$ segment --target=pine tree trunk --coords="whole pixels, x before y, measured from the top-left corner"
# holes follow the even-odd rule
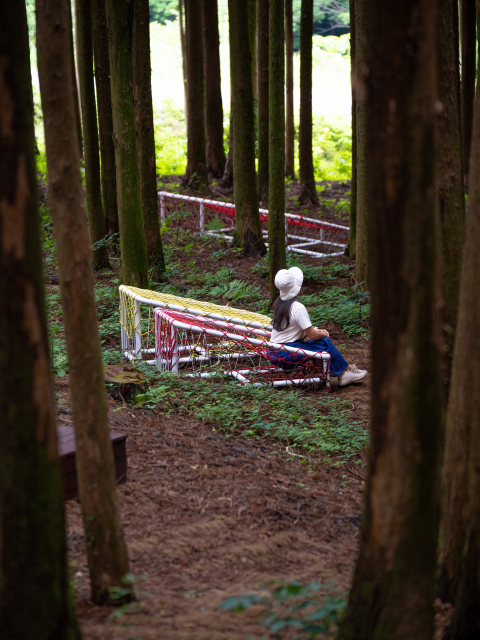
[[[257,23],[258,27],[258,170],[257,177],[259,202],[268,207],[269,176],[269,0],[258,0],[258,19]]]
[[[223,142],[223,110],[221,86],[218,16],[218,9],[217,0],[203,0],[203,23],[204,45],[205,91],[207,154],[207,171],[215,178],[222,178],[225,168],[226,157]]]
[[[442,233],[442,262],[443,324],[442,339],[444,396],[443,400],[444,416],[447,417],[454,342],[456,329],[462,252],[464,237],[465,210],[460,111],[460,85],[458,52],[459,48],[458,25],[458,4],[456,0],[439,0],[438,88],[439,99],[443,106],[438,118],[438,167],[437,172],[439,205]],[[442,510],[439,553],[440,572],[436,595],[443,600],[453,601],[458,584],[465,531],[464,512],[466,485],[465,458],[467,442],[459,442],[460,435],[465,435],[465,430],[458,426],[456,413],[446,420],[444,463],[442,474]],[[457,399],[451,398],[454,405]]]
[[[105,242],[106,230],[105,218],[102,201],[100,178],[100,168],[99,147],[93,71],[93,49],[91,0],[75,0],[76,21],[76,36],[77,64],[79,79],[84,141],[85,191],[85,197],[90,239],[93,246],[93,264],[95,269],[109,268],[109,263],[107,249]],[[96,243],[101,243],[100,246],[95,247]]]
[[[95,60],[95,75],[101,162],[101,180],[104,208],[107,230],[111,234],[119,234],[115,159],[115,152],[113,138],[113,123],[110,78],[110,69],[108,43],[108,33],[105,8],[105,0],[92,0],[94,62]]]
[[[113,125],[113,135],[115,151],[116,176],[121,255],[121,279],[123,284],[149,289],[147,254],[142,209],[140,182],[137,160],[133,88],[133,63],[132,54],[134,5],[131,0],[106,0],[105,4],[109,37],[109,58],[110,64]]]
[[[436,0],[407,0],[401,3],[386,3],[382,0],[369,0],[366,39],[368,44],[366,88],[367,92],[367,143],[370,171],[368,177],[370,272],[372,303],[372,397],[371,443],[364,517],[358,558],[346,613],[337,638],[341,640],[430,640],[433,636],[433,592],[438,531],[437,483],[441,429],[441,371],[438,344],[439,331],[438,258],[440,254],[435,172],[435,116],[437,100],[436,60]]]
[[[248,6],[248,26],[250,49],[251,70],[252,78],[252,85],[254,100],[256,99],[258,94],[257,89],[257,4],[258,0],[247,0]]]
[[[181,44],[182,60],[182,72],[184,91],[184,100],[185,106],[184,105],[185,122],[188,127],[187,116],[187,105],[188,101],[187,80],[187,71],[186,67],[187,61],[186,44],[186,40],[184,26],[184,12],[185,0],[179,0],[178,6],[179,18],[180,40]]]
[[[480,343],[478,339],[480,328],[480,290],[478,286],[478,275],[480,267],[480,254],[478,250],[480,239],[480,185],[477,179],[470,182],[469,200],[462,268],[459,308],[454,357],[448,421],[454,421],[458,431],[456,442],[451,445],[459,447],[456,458],[461,464],[461,473],[466,475],[466,490],[458,498],[465,507],[462,520],[466,529],[465,542],[459,587],[455,600],[455,612],[444,640],[464,640],[478,638],[480,633],[480,436]],[[477,89],[475,104],[471,161],[471,176],[478,176],[480,171],[480,94]]]
[[[355,0],[355,72],[356,84],[355,99],[356,167],[355,232],[356,240],[355,247],[356,267],[355,276],[357,283],[363,283],[363,289],[369,289],[368,268],[369,264],[368,255],[369,248],[368,239],[368,215],[369,211],[367,189],[368,172],[367,167],[367,136],[366,125],[367,111],[366,94],[363,88],[368,71],[367,54],[369,45],[367,38],[369,0]]]
[[[348,246],[345,254],[351,258],[355,258],[356,246],[356,213],[357,191],[357,163],[356,122],[356,92],[355,88],[356,80],[355,53],[356,34],[355,23],[355,0],[349,0],[350,20],[350,50],[351,72],[351,94],[352,98],[351,113],[352,149],[351,189],[350,202],[350,211],[349,216],[350,232]]]
[[[187,79],[187,163],[186,174],[184,178],[184,185],[207,196],[209,192],[206,164],[204,78],[202,20],[202,4],[197,0],[185,0],[186,16]]]
[[[269,259],[271,303],[273,303],[278,294],[274,281],[277,272],[286,267],[285,226],[285,104],[284,93],[285,87],[284,80],[285,76],[284,53],[284,0],[270,0],[269,15],[269,136],[269,173],[269,208],[268,225]]]
[[[262,235],[258,207],[255,168],[255,144],[254,107],[249,50],[248,16],[246,3],[235,0],[228,0],[229,16],[230,62],[232,102],[232,108],[234,120],[233,141],[235,174],[234,179],[234,196],[236,208],[236,244],[243,249],[245,255],[256,256],[264,254],[266,250]]]
[[[80,109],[79,94],[77,82],[77,78],[75,64],[73,29],[73,25],[71,5],[69,3],[69,29],[70,47],[72,51],[71,57],[72,65],[72,69],[73,85],[72,83],[74,105],[76,122],[75,124],[77,133],[80,157],[83,158],[83,146],[82,127]]]
[[[157,282],[165,279],[165,265],[159,224],[154,127],[151,82],[149,14],[149,5],[148,0],[135,0],[133,35],[133,82],[135,109],[136,146],[138,167],[140,178],[141,196],[147,256],[149,269],[153,280]]]
[[[299,139],[300,188],[299,202],[304,204],[319,205],[315,182],[312,149],[312,48],[313,26],[313,0],[301,0],[300,43],[300,116]]]
[[[285,176],[291,179],[295,178],[294,157],[294,141],[295,137],[294,116],[294,84],[293,55],[294,51],[293,32],[293,19],[292,0],[285,0],[285,34],[286,56],[286,141],[285,164]]]
[[[476,56],[476,4],[475,0],[460,0],[461,42],[461,54],[462,72],[461,91],[463,142],[463,160],[466,186],[468,186],[469,169],[474,107],[477,57]]]
[[[113,455],[110,438],[102,360],[94,297],[90,250],[79,166],[71,86],[72,82],[68,43],[68,9],[66,0],[37,0],[37,37],[38,67],[44,117],[50,203],[57,246],[58,266],[69,367],[76,446],[76,460],[80,499],[85,531],[93,601],[99,605],[109,600],[109,588],[122,585],[122,579],[129,571],[129,564],[116,497],[116,482]]]
[[[57,450],[56,417],[51,379],[42,269],[35,160],[33,104],[27,20],[24,0],[0,3],[0,96],[0,293],[2,303],[0,307],[0,568],[0,635],[4,638],[40,639],[57,638],[76,640],[81,638],[70,592],[61,476]],[[75,149],[78,149],[77,129],[73,129]],[[78,154],[74,159],[74,166],[78,168]]]
[[[234,181],[234,168],[233,145],[233,105],[231,100],[230,109],[230,117],[229,140],[229,149],[226,161],[225,168],[223,176],[221,183],[222,188],[229,189],[233,187]]]

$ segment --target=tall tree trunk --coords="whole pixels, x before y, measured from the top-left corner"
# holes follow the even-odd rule
[[[226,157],[223,142],[223,109],[221,87],[218,16],[218,9],[217,0],[203,0],[204,67],[205,71],[205,95],[207,152],[207,171],[215,178],[222,178],[225,168]]]
[[[372,298],[372,387],[376,390],[372,397],[371,445],[365,508],[359,553],[347,610],[337,638],[344,640],[398,640],[402,639],[429,640],[433,637],[433,590],[438,530],[437,482],[441,425],[441,370],[437,344],[439,335],[438,292],[439,223],[436,206],[435,155],[435,115],[437,100],[436,60],[436,0],[409,0],[395,4],[369,0],[367,75],[358,79],[367,89],[367,146],[372,169],[368,177],[370,279]]]
[[[268,206],[269,176],[269,0],[258,0],[258,19],[257,23],[258,27],[258,171],[257,175],[258,191],[258,196],[259,200],[264,206]]]
[[[456,329],[462,252],[464,236],[465,209],[461,135],[458,19],[458,0],[439,0],[438,84],[439,100],[443,107],[438,118],[438,186],[439,204],[442,232],[442,255],[443,331],[442,339],[444,396],[443,400],[444,416],[447,417],[455,333]],[[458,585],[465,530],[464,512],[466,491],[466,478],[465,459],[467,442],[459,442],[460,436],[465,435],[465,430],[458,426],[456,413],[446,420],[444,463],[442,474],[442,507],[439,554],[440,571],[437,594],[441,599],[453,601]],[[454,406],[457,400],[452,397]]]
[[[93,49],[91,0],[75,0],[76,21],[75,19],[76,33],[77,64],[79,79],[84,142],[85,192],[90,240],[94,248],[93,253],[93,264],[95,269],[109,268],[109,263],[106,243],[101,241],[106,237],[106,227],[101,192],[99,147],[93,71]]]
[[[234,196],[236,208],[236,245],[241,247],[246,255],[257,256],[265,253],[265,246],[262,235],[258,207],[255,168],[255,146],[254,107],[249,50],[248,16],[246,3],[235,0],[228,0],[229,14],[230,66],[232,99],[232,109],[234,120],[233,141],[235,174],[234,179]]]
[[[69,367],[76,446],[76,460],[80,497],[87,547],[93,601],[101,605],[109,599],[109,589],[114,586],[121,586],[123,577],[129,572],[129,564],[116,497],[116,477],[109,428],[102,360],[95,305],[90,250],[79,167],[71,86],[72,81],[68,44],[67,0],[36,0],[38,66],[44,118],[50,201],[57,247],[58,265]]]
[[[184,106],[185,122],[188,127],[187,114],[188,95],[187,86],[187,61],[186,40],[184,26],[184,14],[185,0],[179,0],[178,6],[179,18],[180,39],[182,56],[182,72],[184,92]]]
[[[254,100],[257,98],[257,4],[258,0],[247,0],[248,6],[248,28],[250,48],[250,58],[251,64],[252,84]]]
[[[313,0],[301,0],[300,43],[300,116],[299,139],[300,191],[299,202],[306,204],[319,205],[315,182],[312,149],[312,48],[313,26]]]
[[[148,263],[153,280],[157,282],[165,278],[165,264],[159,224],[154,127],[151,82],[151,71],[149,17],[149,0],[135,0],[133,35],[133,83],[135,107],[136,143],[138,167],[140,178],[141,196],[147,255]]]
[[[226,161],[224,173],[222,178],[221,185],[224,188],[229,189],[233,187],[234,181],[234,168],[233,145],[233,105],[231,99],[230,108],[230,117],[229,140],[229,149]]]
[[[350,228],[349,241],[345,254],[351,258],[355,258],[356,246],[356,220],[357,186],[357,168],[356,115],[356,92],[355,88],[356,80],[355,53],[356,36],[355,21],[355,0],[349,0],[350,26],[350,50],[351,72],[351,120],[352,142],[352,157],[351,180],[350,211],[349,216]]]
[[[285,33],[286,55],[286,139],[285,162],[285,173],[286,177],[292,179],[295,177],[294,159],[294,141],[295,137],[294,116],[294,82],[293,55],[294,51],[293,32],[293,17],[292,0],[285,0]]]
[[[115,148],[116,177],[121,251],[121,279],[123,284],[143,288],[149,288],[146,246],[142,210],[140,183],[137,161],[133,90],[133,61],[132,56],[134,3],[130,0],[106,0],[105,4],[109,36],[109,54],[111,81],[113,126],[113,136]]]
[[[363,289],[369,289],[369,265],[368,254],[369,250],[368,231],[368,218],[369,212],[367,188],[368,179],[367,162],[367,108],[366,95],[363,80],[368,72],[368,65],[367,58],[369,45],[367,35],[369,16],[369,0],[355,0],[355,23],[354,27],[355,33],[355,121],[356,143],[356,177],[355,212],[355,246],[356,268],[355,276],[357,283],[363,283]]]
[[[460,0],[461,42],[462,78],[461,84],[462,103],[463,155],[464,161],[465,183],[467,187],[469,183],[469,165],[472,133],[476,75],[476,4],[475,0]]]
[[[42,269],[35,161],[35,144],[29,44],[25,0],[12,0],[0,4],[0,212],[0,360],[1,366],[0,387],[0,635],[4,638],[62,638],[72,640],[81,638],[70,593],[61,477],[57,449],[55,408],[52,390]],[[74,167],[78,166],[78,155],[74,160]]]
[[[71,52],[72,50],[71,56],[72,72],[73,82],[72,86],[75,114],[75,125],[77,133],[80,158],[83,158],[83,148],[82,127],[80,109],[79,94],[77,82],[77,78],[75,64],[73,29],[73,22],[72,17],[71,4],[69,3],[68,13],[69,19],[69,37]]]
[[[285,117],[284,80],[285,76],[284,53],[284,0],[270,0],[269,15],[269,141],[269,206],[268,227],[270,286],[270,299],[272,304],[278,294],[274,283],[276,272],[286,267],[285,226]]]
[[[98,117],[101,163],[101,180],[103,200],[107,231],[112,234],[118,234],[119,230],[115,160],[115,154],[113,138],[113,125],[108,42],[108,33],[105,8],[105,0],[92,0],[93,34],[93,40]]]
[[[461,445],[456,457],[461,463],[461,472],[466,475],[466,492],[459,496],[463,506],[467,502],[462,518],[466,531],[460,582],[455,601],[455,612],[444,640],[461,640],[478,638],[480,633],[480,532],[480,346],[478,338],[480,327],[480,291],[478,285],[478,275],[480,267],[480,254],[478,250],[480,239],[480,185],[478,180],[471,180],[470,187],[468,213],[466,217],[466,233],[462,269],[459,309],[452,377],[451,393],[447,425],[451,420],[458,430],[457,439],[453,446]],[[471,176],[478,176],[480,171],[480,92],[477,87],[475,104],[471,162]]]

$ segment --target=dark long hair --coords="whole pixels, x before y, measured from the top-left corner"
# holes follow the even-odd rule
[[[289,327],[290,323],[290,318],[291,308],[292,304],[296,301],[296,297],[285,301],[278,297],[275,301],[273,306],[274,310],[274,316],[272,324],[273,328],[277,331],[285,331]]]

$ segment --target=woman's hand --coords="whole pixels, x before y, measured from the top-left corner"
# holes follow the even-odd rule
[[[318,327],[310,327],[306,329],[305,328],[305,333],[309,339],[314,340],[319,340],[326,337],[330,337],[328,331],[321,329],[316,328]]]
[[[325,330],[316,328],[316,329],[322,337],[329,337],[329,332]]]

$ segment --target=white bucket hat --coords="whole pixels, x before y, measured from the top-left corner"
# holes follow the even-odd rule
[[[281,300],[286,301],[291,299],[298,295],[303,283],[303,273],[299,267],[292,267],[289,269],[283,269],[277,272],[275,279],[275,285],[280,292],[280,296]]]

